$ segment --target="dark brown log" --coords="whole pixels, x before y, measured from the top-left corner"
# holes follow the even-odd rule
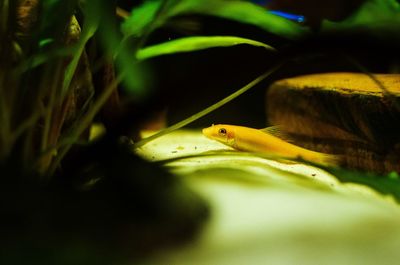
[[[375,74],[374,76],[387,91],[385,92],[379,84],[366,74],[356,73],[326,73],[295,77],[277,81],[270,88],[267,94],[267,111],[270,124],[282,125],[294,139],[295,143],[306,148],[322,152],[342,155],[343,166],[352,168],[385,173],[393,171],[400,172],[400,74]]]

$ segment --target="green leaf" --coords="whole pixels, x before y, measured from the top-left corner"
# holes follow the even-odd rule
[[[157,12],[161,6],[161,1],[147,1],[140,7],[134,10],[131,15],[122,25],[122,29],[125,35],[140,35],[145,27],[152,22]]]
[[[364,32],[371,36],[376,37],[390,41],[394,41],[395,40],[400,42],[399,30],[400,26],[400,4],[394,0],[369,0],[364,3],[355,13],[346,19],[340,22],[333,22],[326,20],[323,21],[321,29],[323,31],[352,32]]]
[[[52,44],[50,43],[54,42],[54,39],[50,38],[46,38],[48,39],[44,39],[39,41],[39,47],[42,48],[43,48],[47,45]]]
[[[390,173],[386,176],[377,174],[378,173],[356,171],[339,168],[335,168],[323,167],[323,169],[335,176],[338,180],[344,183],[355,183],[364,185],[369,187],[384,195],[390,195],[394,197],[397,202],[400,202],[400,181],[397,174],[394,172]]]
[[[249,39],[237,37],[229,36],[200,36],[198,37],[192,37],[182,38],[146,47],[138,51],[136,55],[137,59],[142,60],[157,56],[176,53],[184,52],[188,52],[205,49],[216,47],[225,47],[237,45],[241,44],[245,44],[262,47],[274,51],[274,48],[264,43]]]
[[[122,78],[123,87],[124,89],[132,99],[141,100],[148,96],[149,88],[151,87],[152,77],[150,77],[150,68],[145,63],[138,65],[135,55],[137,50],[135,46],[130,46],[129,43],[123,42],[121,44],[121,39],[118,33],[111,25],[111,23],[104,23],[104,20],[99,31],[103,31],[99,35],[101,36],[102,42],[109,54],[113,54],[113,60],[116,67],[117,71]]]
[[[248,2],[231,0],[183,0],[174,5],[170,5],[162,12],[156,17],[157,11],[161,6],[161,1],[152,0],[146,2],[141,6],[133,10],[131,16],[122,24],[122,30],[126,36],[140,36],[144,29],[150,25],[156,28],[161,26],[170,18],[174,16],[192,14],[197,14],[215,16],[240,22],[258,27],[266,31],[291,39],[297,39],[302,37],[310,31],[308,29],[288,20],[269,13],[263,8],[254,4]]]

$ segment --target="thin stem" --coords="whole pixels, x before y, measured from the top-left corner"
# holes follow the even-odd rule
[[[1,125],[0,130],[1,152],[0,156],[1,158],[5,157],[8,153],[10,148],[10,142],[11,142],[9,138],[10,136],[10,113],[8,107],[7,109],[6,95],[5,91],[2,89],[0,89],[1,94],[0,95],[0,123]],[[1,72],[0,75],[0,86],[5,86],[5,80],[4,76]]]
[[[56,101],[58,85],[60,74],[59,74],[61,70],[60,63],[57,63],[55,74],[52,78],[49,74],[54,72],[52,71],[51,70],[49,66],[47,69],[47,74],[45,75],[45,79],[49,78],[53,79],[50,85],[46,90],[47,84],[48,86],[47,82],[44,82],[45,90],[44,92],[50,93],[49,98],[48,107],[47,105],[44,120],[44,127],[42,135],[42,139],[41,150],[43,150],[47,148],[51,126],[54,121],[53,118],[54,111],[59,111],[56,107],[57,102]]]

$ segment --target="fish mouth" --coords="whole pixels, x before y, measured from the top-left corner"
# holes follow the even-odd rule
[[[207,137],[210,138],[211,132],[211,127],[206,128],[202,129],[202,134]]]

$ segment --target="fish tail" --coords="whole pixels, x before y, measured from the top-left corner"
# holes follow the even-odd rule
[[[316,162],[326,166],[339,166],[341,165],[343,160],[341,156],[340,155],[328,154],[324,153],[320,153],[318,161],[314,161]]]

